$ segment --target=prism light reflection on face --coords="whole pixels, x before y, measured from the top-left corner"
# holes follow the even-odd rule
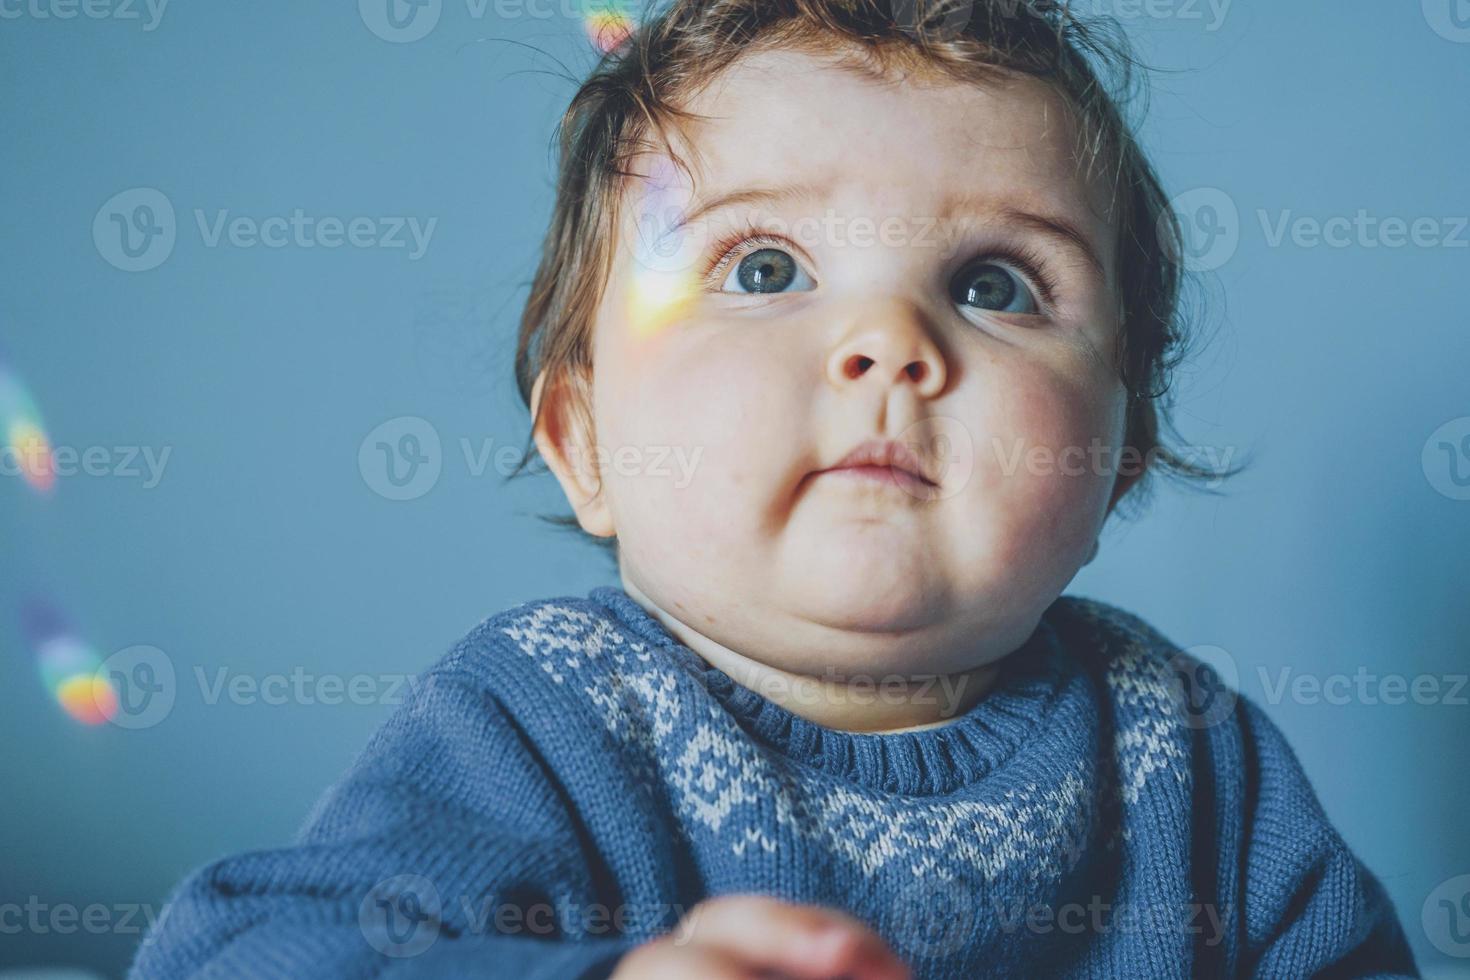
[[[698,295],[695,265],[703,242],[697,228],[683,223],[691,202],[691,186],[666,156],[652,159],[648,173],[635,176],[627,192],[632,211],[627,239],[633,259],[629,276],[625,315],[631,333],[638,339],[648,339],[687,314]]]

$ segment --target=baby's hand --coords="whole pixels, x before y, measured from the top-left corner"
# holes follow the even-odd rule
[[[759,895],[727,895],[707,900],[691,908],[672,932],[640,945],[623,956],[610,980],[685,980],[694,976],[706,980],[774,980],[787,977],[799,980],[829,980],[840,977],[856,980],[909,980],[910,972],[874,931],[845,913],[819,906],[796,904]]]

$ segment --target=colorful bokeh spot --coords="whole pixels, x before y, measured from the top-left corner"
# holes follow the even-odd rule
[[[604,55],[615,50],[625,42],[633,32],[635,25],[633,19],[627,14],[611,8],[589,11],[583,22],[590,40]]]
[[[46,494],[54,488],[56,479],[51,444],[36,406],[18,376],[4,359],[0,356],[0,433],[5,438],[0,450],[4,457],[0,462],[0,473],[21,475],[36,492]]]
[[[55,693],[59,703],[75,720],[88,725],[98,725],[112,718],[116,713],[118,704],[116,691],[107,680],[99,676],[82,674],[71,677],[62,683]]]
[[[55,474],[50,444],[46,434],[39,426],[29,419],[21,419],[8,425],[7,440],[14,467],[32,488],[41,493],[49,493],[55,486]]]
[[[22,611],[23,630],[29,643],[34,650],[43,685],[74,720],[87,725],[99,725],[115,716],[118,708],[117,691],[109,680],[100,673],[102,661],[92,646],[79,637],[55,608],[41,601],[31,601]]]

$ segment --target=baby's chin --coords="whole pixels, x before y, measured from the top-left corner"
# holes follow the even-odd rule
[[[945,674],[968,670],[999,658],[1019,644],[1012,637],[1014,623],[987,622],[982,609],[936,608],[931,598],[917,595],[879,597],[870,602],[855,592],[848,601],[832,592],[824,596],[788,594],[782,597],[781,620],[792,625],[773,649],[779,650],[777,667],[803,673],[839,671],[881,676]]]
[[[780,550],[766,578],[773,597],[802,618],[838,629],[889,633],[920,630],[949,617],[955,612],[957,585],[948,575],[943,558],[932,549],[894,534],[873,536],[840,535],[818,544],[802,540]]]
[[[838,564],[824,569],[805,562],[800,568],[777,563],[758,577],[737,574],[714,583],[686,578],[678,582],[651,581],[650,596],[684,625],[732,651],[777,669],[816,676],[853,672],[869,676],[945,674],[968,670],[1005,656],[1023,641],[1030,628],[1023,599],[966,583],[937,582],[933,576],[905,575],[900,564],[885,571]]]
[[[981,555],[966,565],[964,576],[953,576],[935,556],[907,555],[901,550],[868,561],[860,551],[837,549],[821,555],[806,554],[801,561],[778,566],[764,588],[766,601],[780,608],[780,619],[793,624],[829,656],[839,649],[871,665],[881,661],[928,671],[967,669],[981,661],[1001,656],[1023,641],[1038,612],[1053,596],[1028,594],[1036,585],[1013,573],[986,575]]]
[[[840,631],[862,633],[897,634],[920,631],[945,620],[952,610],[946,597],[924,587],[924,583],[885,576],[864,577],[844,570],[839,574],[816,577],[782,590],[782,603],[794,616],[817,625]]]
[[[935,564],[920,557],[895,552],[870,558],[858,551],[838,549],[800,555],[800,561],[779,564],[767,580],[767,596],[794,619],[846,633],[873,633],[873,641],[900,641],[908,633],[922,632],[953,618],[957,610],[953,586]]]

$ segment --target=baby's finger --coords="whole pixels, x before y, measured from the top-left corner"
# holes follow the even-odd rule
[[[623,956],[610,980],[688,980],[695,977],[706,980],[751,980],[750,968],[721,948],[709,946],[675,944],[669,936],[661,940],[638,947]]]
[[[794,904],[764,896],[730,895],[712,899],[695,907],[681,924],[677,940],[714,946],[741,957],[748,966],[779,970],[802,980],[846,975],[856,980],[908,980],[910,973],[879,936],[861,922],[840,911],[817,906]]]

